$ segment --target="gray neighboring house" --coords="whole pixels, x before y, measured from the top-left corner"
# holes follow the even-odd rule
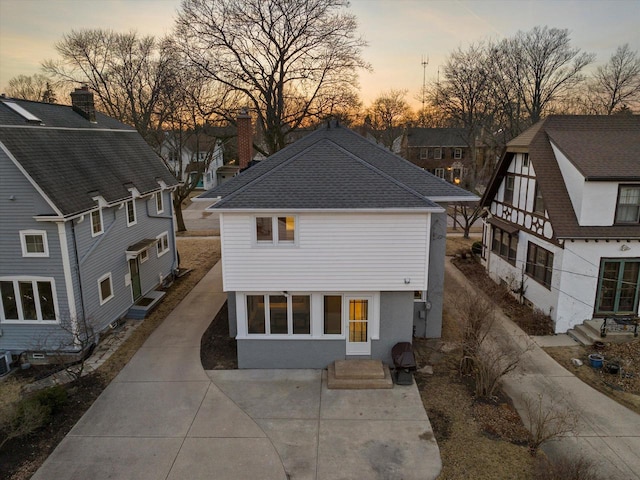
[[[304,137],[222,185],[203,194],[201,198],[217,201],[209,209],[220,214],[224,290],[228,293],[230,334],[236,338],[239,368],[324,368],[336,359],[353,358],[372,358],[390,362],[390,351],[395,342],[412,341],[412,335],[437,337],[441,334],[447,202],[478,200],[474,195],[428,173],[350,130],[332,122]]]
[[[152,291],[177,268],[171,196],[177,182],[159,158],[134,129],[95,111],[92,93],[84,87],[72,93],[73,106],[40,103],[1,97],[0,105],[0,354],[11,352],[14,356],[25,352],[29,361],[44,364],[59,349],[75,354],[79,348],[70,341],[71,332],[83,330],[83,318],[96,333],[126,315],[135,302]]]

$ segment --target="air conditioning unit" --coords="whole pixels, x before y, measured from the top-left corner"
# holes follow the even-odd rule
[[[0,353],[0,376],[6,375],[10,371],[10,367],[12,362],[11,352],[2,352],[4,353]]]

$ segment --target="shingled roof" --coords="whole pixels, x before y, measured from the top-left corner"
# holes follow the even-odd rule
[[[202,199],[222,199],[212,207],[222,209],[424,209],[441,210],[436,201],[477,201],[476,196],[425,171],[354,132],[335,123],[325,125],[225,183],[201,195]]]
[[[466,147],[469,135],[469,130],[462,128],[434,128],[412,127],[407,129],[407,145],[410,147]]]
[[[90,122],[67,106],[3,98],[0,102],[0,146],[27,174],[65,217],[85,212],[96,207],[96,202],[93,198],[100,194],[108,203],[116,203],[131,197],[131,188],[135,188],[142,194],[160,190],[159,180],[173,187],[177,182],[160,159],[133,128],[104,115],[96,112],[96,123]],[[27,122],[25,118],[8,106],[6,102],[18,105],[40,120]]]
[[[640,181],[640,116],[624,115],[618,116],[551,116],[541,121],[507,144],[507,151],[498,166],[481,202],[485,206],[489,207],[516,152],[527,152],[535,170],[540,190],[557,239],[569,239],[592,238],[612,239],[637,238],[640,234],[640,225],[586,226],[580,226],[553,150],[552,144],[560,150],[584,177],[586,181]]]

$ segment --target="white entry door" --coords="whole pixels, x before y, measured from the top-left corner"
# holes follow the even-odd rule
[[[345,302],[347,323],[346,350],[346,355],[371,355],[370,327],[369,323],[371,312],[372,303],[372,298],[368,297],[345,297]]]

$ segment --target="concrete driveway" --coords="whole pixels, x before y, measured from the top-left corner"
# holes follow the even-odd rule
[[[540,394],[547,408],[564,409],[577,415],[580,422],[575,433],[543,445],[543,450],[552,458],[566,457],[577,458],[581,456],[595,462],[602,479],[631,480],[640,480],[640,416],[589,386],[555,361],[502,312],[498,312],[498,320],[496,324],[495,340],[502,349],[511,349],[522,356],[518,368],[504,379],[504,390],[512,399],[522,418],[526,418],[524,398],[537,399]],[[461,272],[446,260],[447,289],[474,289]]]
[[[53,452],[34,476],[34,480],[134,479],[138,480],[259,479],[263,480],[308,479],[328,480],[335,479],[434,479],[442,469],[439,451],[416,387],[396,387],[390,390],[339,391],[326,389],[326,372],[319,370],[259,370],[203,371],[199,353],[201,336],[226,299],[221,287],[221,266],[219,262],[158,328]]]

